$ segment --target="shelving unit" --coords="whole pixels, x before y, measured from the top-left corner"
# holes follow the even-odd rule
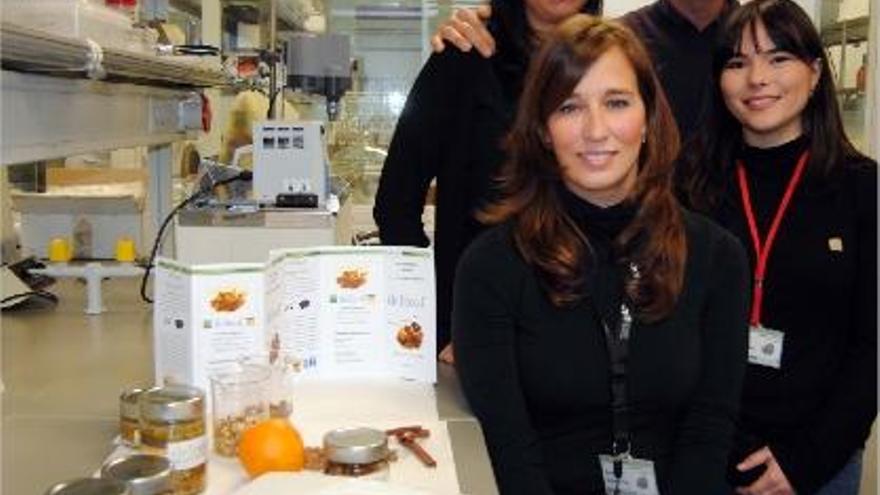
[[[836,83],[838,99],[841,106],[845,129],[856,147],[865,152],[870,152],[873,140],[869,137],[876,124],[871,123],[873,110],[871,104],[876,85],[872,80],[876,70],[870,45],[877,42],[870,37],[871,21],[869,15],[865,14],[839,21],[823,23],[820,33],[831,63],[836,70]],[[839,18],[839,10],[832,5],[826,14],[831,19]],[[860,51],[865,53],[865,59],[859,56]],[[862,72],[862,80],[856,71]]]
[[[846,55],[848,45],[867,42],[868,38],[868,34],[869,20],[868,16],[863,16],[852,19],[840,21],[823,26],[821,33],[822,41],[826,48],[839,45],[841,48],[841,61],[838,68],[838,78],[837,85],[839,90],[844,92],[853,90],[855,88],[846,88],[844,84],[844,76],[847,72]]]
[[[826,47],[846,43],[857,43],[866,41],[868,38],[868,32],[869,20],[868,16],[864,16],[844,21],[836,22],[823,27],[821,34],[823,43]]]
[[[0,27],[0,42],[3,67],[0,88],[3,99],[0,109],[0,160],[6,165],[59,158],[77,154],[140,146],[148,146],[149,185],[148,206],[154,224],[145,235],[150,239],[161,221],[171,209],[172,169],[171,143],[195,137],[201,126],[201,97],[197,91],[202,88],[226,86],[226,79],[219,66],[215,69],[206,64],[181,62],[169,58],[97,47],[92,43],[3,23]]]

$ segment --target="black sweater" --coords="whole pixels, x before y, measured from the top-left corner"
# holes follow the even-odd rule
[[[457,370],[466,396],[483,429],[500,492],[504,495],[593,494],[604,493],[597,455],[611,450],[611,422],[608,362],[603,333],[586,302],[565,309],[551,305],[532,268],[523,261],[513,244],[509,224],[495,227],[477,238],[463,255],[457,273],[453,322]],[[724,492],[724,470],[733,432],[746,353],[747,267],[743,249],[733,237],[699,215],[685,213],[688,253],[683,291],[671,316],[655,324],[634,323],[631,334],[628,373],[633,455],[653,460],[662,493],[711,495]],[[587,206],[571,213],[598,252],[591,276],[600,287],[607,274],[614,271],[608,239],[621,229],[614,227],[618,207],[605,210]],[[617,290],[590,295],[599,301],[613,301]]]
[[[383,244],[425,246],[429,244],[422,222],[426,194],[433,178],[437,181],[434,242],[437,296],[437,349],[441,350],[449,340],[452,288],[455,266],[462,251],[484,227],[474,218],[474,213],[493,198],[492,179],[504,158],[500,143],[512,120],[525,68],[508,64],[499,56],[487,61],[476,53],[463,53],[457,50],[446,50],[429,58],[414,84],[397,125],[383,169],[373,213]]]
[[[812,494],[835,475],[864,443],[877,410],[877,165],[867,161],[850,161],[826,183],[811,182],[807,177],[795,193],[770,255],[764,287],[763,325],[785,332],[781,370],[749,364],[744,384],[741,423],[733,463],[752,451],[768,443],[788,478],[800,495]],[[797,160],[808,143],[803,138],[777,148],[761,150],[747,147],[742,154],[747,172],[758,228],[763,240]],[[755,264],[755,254],[734,178],[727,201],[716,218],[748,247],[751,268]]]
[[[711,107],[709,99],[712,92],[712,53],[716,38],[726,18],[740,3],[736,0],[728,0],[720,16],[700,31],[667,0],[658,0],[653,3],[624,15],[621,20],[636,33],[645,45],[676,120],[683,142],[687,141],[700,127]]]

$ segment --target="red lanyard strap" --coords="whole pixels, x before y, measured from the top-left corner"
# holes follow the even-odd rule
[[[768,259],[780,225],[799,182],[804,168],[809,156],[809,152],[804,152],[800,158],[792,175],[774,217],[763,245],[758,230],[752,204],[745,168],[741,161],[737,161],[737,173],[741,197],[753,244],[757,259],[754,271],[754,282],[752,308],[750,318],[750,324],[756,326],[760,324],[763,299],[763,287]]]

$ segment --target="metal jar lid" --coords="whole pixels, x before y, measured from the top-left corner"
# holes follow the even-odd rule
[[[131,495],[151,495],[164,494],[172,490],[171,477],[172,469],[170,461],[166,457],[151,455],[136,454],[115,459],[102,466],[101,474],[102,478],[117,480],[127,483],[130,489]]]
[[[82,478],[59,483],[53,486],[46,492],[46,495],[131,495],[132,493],[128,487],[124,482],[109,479],[93,478]]]
[[[168,386],[153,388],[142,393],[140,397],[140,410],[142,419],[148,421],[174,422],[181,421],[189,421],[203,418],[205,414],[205,394],[201,389],[184,385],[168,385]]]
[[[386,459],[388,455],[388,440],[384,431],[368,428],[358,427],[356,428],[346,428],[333,430],[325,434],[323,438],[323,445],[328,461],[344,464],[368,464]]]
[[[137,387],[133,387],[125,390],[120,394],[120,416],[127,418],[139,418],[140,414],[139,396],[148,389]]]

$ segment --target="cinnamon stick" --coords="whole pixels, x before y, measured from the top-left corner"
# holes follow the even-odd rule
[[[403,435],[412,435],[418,438],[427,438],[430,434],[430,430],[421,427],[421,426],[416,425],[414,426],[409,426],[399,427],[391,429],[386,430],[386,435],[391,436],[399,437]]]
[[[416,437],[412,434],[407,434],[405,433],[397,437],[401,445],[408,449],[424,464],[428,467],[436,467],[437,463],[430,454],[421,447],[415,439]]]

